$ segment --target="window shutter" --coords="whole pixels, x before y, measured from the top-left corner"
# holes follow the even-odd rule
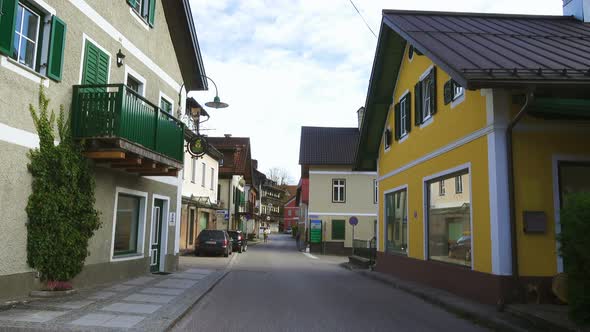
[[[406,108],[405,111],[406,117],[405,122],[406,120],[406,129],[408,133],[411,131],[411,106],[411,92],[407,92],[409,93],[405,96],[406,100],[405,104]]]
[[[148,22],[151,27],[154,27],[155,21],[155,20],[156,0],[149,0],[149,5]]]
[[[400,103],[394,105],[394,123],[395,139],[396,141],[400,139],[401,133],[401,128],[400,121],[401,117],[400,110]]]
[[[15,26],[17,10],[17,0],[4,0],[0,2],[0,52],[9,56],[13,56],[13,44],[15,32]]]
[[[444,103],[445,105],[449,104],[452,100],[453,94],[453,83],[452,79],[451,79],[444,83]]]
[[[50,39],[48,63],[48,69],[47,76],[56,81],[61,81],[62,77],[64,57],[65,40],[67,25],[60,19],[56,16],[52,16],[52,21]]]
[[[137,0],[127,0],[128,4],[132,7],[135,8],[137,4]]]
[[[414,88],[415,94],[414,98],[415,102],[414,106],[415,108],[415,117],[414,122],[417,126],[421,124],[422,122],[422,114],[421,116],[422,108],[422,95],[421,86],[422,82],[420,80],[415,86],[415,90]]]
[[[430,84],[431,94],[430,102],[431,110],[432,114],[435,114],[437,110],[436,108],[437,104],[437,96],[436,91],[437,93],[436,84],[436,67],[433,67],[431,73],[430,72],[431,80],[431,86]]]

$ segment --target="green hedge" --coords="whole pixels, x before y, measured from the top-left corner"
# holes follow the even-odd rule
[[[33,177],[32,186],[32,193],[29,197],[26,209],[28,217],[27,261],[30,266],[40,272],[41,279],[49,284],[56,281],[69,281],[80,272],[89,253],[87,248],[89,240],[100,226],[99,213],[94,207],[95,199],[94,193],[95,183],[87,160],[82,155],[80,146],[73,141],[69,125],[62,104],[57,122],[59,142],[56,146],[54,128],[56,121],[55,113],[48,111],[49,102],[41,86],[39,97],[39,112],[30,104],[30,112],[40,138],[40,147],[30,151],[28,168]]]
[[[565,197],[566,204],[566,208],[561,210],[561,220],[562,229],[560,237],[561,245],[561,254],[564,258],[566,271],[568,278],[568,298],[570,314],[571,318],[577,323],[581,325],[590,325],[590,192],[571,194]]]

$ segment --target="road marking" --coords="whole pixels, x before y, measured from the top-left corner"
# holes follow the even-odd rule
[[[302,254],[303,254],[308,257],[314,259],[319,259],[319,258],[311,254],[303,252]]]

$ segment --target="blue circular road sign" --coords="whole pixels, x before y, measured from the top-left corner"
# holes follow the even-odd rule
[[[354,216],[350,218],[349,221],[350,225],[355,226],[358,224],[358,218]]]

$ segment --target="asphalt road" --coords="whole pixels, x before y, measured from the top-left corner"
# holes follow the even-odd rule
[[[345,260],[339,257],[306,255],[296,250],[294,240],[285,235],[272,235],[268,243],[249,247],[247,252],[239,255],[225,278],[197,303],[187,315],[175,326],[174,331],[451,331],[485,331],[485,329],[416,297],[393,288],[385,284],[366,278],[339,266]],[[218,263],[206,262],[210,267],[223,266],[228,262],[219,256]],[[190,265],[196,265],[198,258]]]

